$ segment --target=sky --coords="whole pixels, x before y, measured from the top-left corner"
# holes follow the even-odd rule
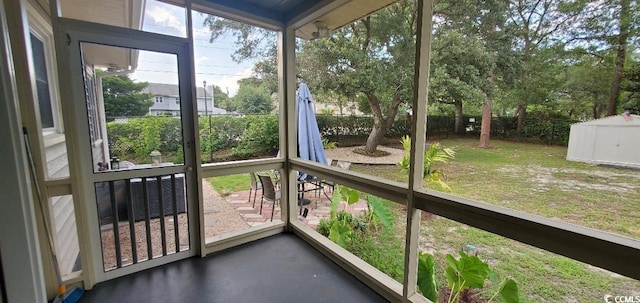
[[[208,86],[215,85],[228,92],[231,97],[237,93],[239,79],[250,77],[253,73],[252,69],[255,61],[246,61],[239,64],[230,59],[235,48],[234,44],[235,38],[231,36],[224,36],[218,39],[213,43],[209,42],[210,32],[202,24],[207,15],[194,12],[193,17],[196,79],[196,86],[202,86],[204,80]],[[143,30],[153,32],[182,37],[186,37],[186,9],[153,0],[147,0],[143,22]],[[140,51],[137,70],[130,75],[133,80],[155,83],[178,84],[176,56],[171,54],[167,54],[145,51]]]

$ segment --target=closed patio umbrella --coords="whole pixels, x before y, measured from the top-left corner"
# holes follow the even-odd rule
[[[296,105],[297,103],[297,126],[298,154],[301,159],[313,161],[323,164],[327,164],[327,161],[314,111],[311,103],[313,99],[306,83],[301,83],[297,92]],[[305,180],[309,177],[305,174],[300,174],[299,180]]]

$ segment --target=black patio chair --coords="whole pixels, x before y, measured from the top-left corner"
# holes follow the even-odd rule
[[[253,202],[252,207],[256,208],[255,207],[255,203],[258,190],[262,190],[262,184],[257,181],[254,171],[249,173],[251,181],[250,186],[250,191],[248,201],[249,203],[251,200],[251,194],[253,191]]]
[[[262,210],[264,201],[266,200],[273,203],[272,211],[271,216],[271,222],[273,218],[276,205],[280,202],[281,198],[281,191],[276,189],[272,180],[269,175],[258,174],[259,179],[262,187],[262,195],[259,214],[262,214]]]

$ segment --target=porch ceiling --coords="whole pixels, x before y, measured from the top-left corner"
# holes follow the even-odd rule
[[[312,39],[318,30],[315,24],[318,21],[324,22],[329,30],[333,30],[338,29],[348,24],[371,14],[400,0],[377,0],[373,1],[369,0],[207,0],[207,1],[233,10],[246,12],[246,13],[271,20],[283,24],[288,24],[297,20],[304,20],[301,24],[297,25],[296,36],[303,39]]]
[[[88,21],[120,27],[135,29],[141,29],[142,25],[145,0],[72,0],[68,1],[60,1],[62,16],[68,18]],[[103,46],[88,44],[83,46],[83,56],[87,62],[98,67],[110,67],[122,70],[134,70],[137,66],[137,61],[138,51],[121,48],[107,48]]]

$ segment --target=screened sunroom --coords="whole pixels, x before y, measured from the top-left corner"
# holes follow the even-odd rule
[[[531,213],[503,204],[498,205],[425,187],[424,176],[425,162],[430,54],[433,25],[433,1],[302,0],[238,1],[214,0],[18,0],[3,0],[1,8],[2,54],[2,165],[1,241],[2,302],[45,302],[56,296],[59,275],[64,285],[85,288],[85,302],[123,301],[274,302],[293,301],[428,302],[418,286],[422,251],[442,256],[462,250],[486,260],[485,252],[510,250],[491,264],[508,264],[519,248],[593,270],[592,274],[616,275],[628,290],[640,277],[640,270],[632,260],[640,260],[640,241],[628,233],[608,230],[545,213]],[[392,39],[367,55],[384,57],[395,47],[410,45],[410,68],[384,70],[405,83],[375,83],[379,87],[395,87],[397,93],[384,96],[409,108],[411,148],[407,150],[408,172],[402,177],[376,174],[376,166],[350,158],[312,161],[302,156],[298,96],[302,45],[330,40],[336,32],[357,22],[370,26],[378,13],[406,13],[412,30],[408,44]],[[255,132],[265,126],[269,133],[254,133],[252,141],[230,135],[233,124],[246,133],[249,124],[234,124],[245,119],[242,106],[232,115],[220,117],[213,114],[225,89],[206,80],[216,75],[208,67],[250,68],[210,50],[236,47],[235,40],[220,40],[213,34],[221,24],[245,32],[245,38],[260,34],[268,37],[254,46],[273,50],[271,109]],[[157,91],[145,96],[143,114],[123,117],[124,104],[115,115],[109,104],[114,82],[137,78],[141,82],[156,82]],[[274,138],[270,152],[249,151],[234,157],[218,158],[212,147],[225,137],[238,149],[245,144],[266,145],[265,135]],[[336,205],[349,220],[369,220],[363,230],[374,233],[366,240],[360,230],[340,230],[340,223],[323,227]],[[547,275],[559,270],[551,262],[540,272],[516,266],[498,274],[502,277]],[[446,240],[467,233],[466,239],[439,252]],[[544,300],[545,293],[521,293],[527,301]],[[242,188],[221,189],[221,181],[242,182]],[[494,246],[481,244],[484,237],[495,237]],[[344,70],[357,70],[359,66],[344,63]],[[149,108],[165,110],[168,114],[152,114]],[[340,39],[364,39],[357,35],[343,35]],[[498,291],[499,283],[488,282],[488,288]],[[528,280],[515,278],[521,290]],[[640,210],[637,205],[628,212],[631,217]],[[319,88],[309,85],[312,95]],[[157,78],[143,78],[144,72]]]

